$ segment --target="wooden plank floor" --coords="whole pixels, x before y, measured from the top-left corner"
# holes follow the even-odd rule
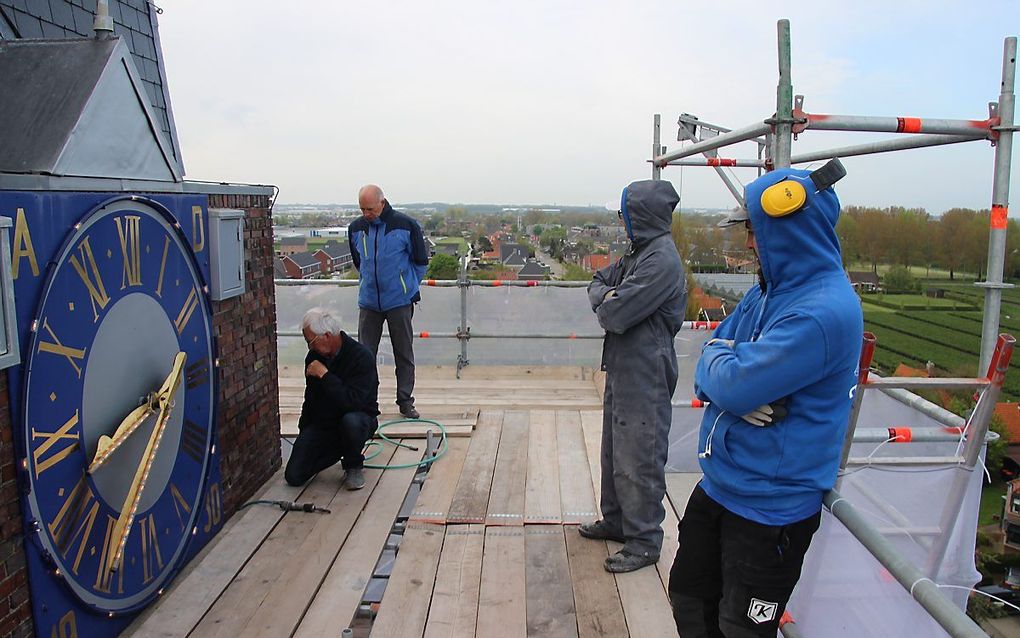
[[[302,488],[287,487],[280,474],[256,498],[310,501],[332,508],[331,515],[287,513],[268,506],[252,506],[235,515],[217,538],[182,573],[159,601],[139,617],[124,636],[337,636],[350,625],[358,636],[470,637],[475,636],[676,637],[665,587],[676,540],[676,521],[697,478],[692,475],[670,480],[663,557],[658,566],[623,575],[605,573],[601,563],[618,546],[580,538],[575,525],[597,518],[600,465],[598,455],[602,421],[597,377],[583,368],[508,367],[467,368],[459,381],[451,368],[420,368],[416,394],[423,417],[451,415],[470,422],[468,436],[450,438],[448,453],[431,468],[413,507],[405,509],[406,527],[373,620],[357,614],[410,486],[415,470],[366,470],[366,489],[353,493],[341,488],[341,468],[329,468]],[[415,463],[422,453],[387,446],[374,463]],[[298,371],[281,378],[281,396],[300,399],[303,383]],[[392,392],[392,371],[383,371],[380,398]],[[296,425],[297,412],[287,408],[280,420]]]

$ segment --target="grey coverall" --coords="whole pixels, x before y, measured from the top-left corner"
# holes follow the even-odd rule
[[[632,183],[624,192],[621,211],[632,244],[630,252],[615,263],[597,272],[588,288],[589,300],[600,324],[605,330],[602,365],[607,374],[604,405],[601,459],[602,475],[601,513],[609,531],[626,539],[623,551],[657,558],[663,541],[662,522],[664,518],[665,468],[672,411],[671,398],[677,382],[677,361],[673,340],[683,321],[687,295],[684,268],[670,233],[673,211],[679,199],[669,181],[649,180]]]

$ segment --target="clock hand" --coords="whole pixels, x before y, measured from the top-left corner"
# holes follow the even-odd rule
[[[113,528],[110,546],[111,555],[106,563],[110,572],[118,569],[143,489],[171,412],[174,406],[173,398],[179,387],[186,359],[185,352],[179,352],[175,357],[171,372],[160,389],[156,392],[155,402],[158,406],[158,416],[139,464],[135,471],[133,479],[124,503],[120,510],[120,514]]]
[[[100,436],[96,453],[86,472],[91,474],[108,460],[113,452],[136,431],[141,424],[157,409],[153,405],[156,394],[151,392],[149,399],[126,416],[116,430],[112,437],[105,435]]]

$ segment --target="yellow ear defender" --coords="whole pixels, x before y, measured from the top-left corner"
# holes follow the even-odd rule
[[[803,184],[798,179],[794,178],[779,182],[765,189],[760,198],[760,203],[765,213],[769,216],[775,218],[786,216],[798,211],[805,205],[807,198],[807,192]],[[817,193],[830,187],[840,179],[846,175],[846,170],[838,158],[833,158],[822,167],[810,173],[809,177],[816,188]]]

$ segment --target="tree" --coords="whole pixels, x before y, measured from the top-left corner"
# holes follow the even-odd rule
[[[910,291],[914,289],[914,279],[907,267],[898,265],[889,269],[885,275],[884,280],[886,290],[891,291]]]
[[[426,277],[430,279],[457,279],[459,274],[459,267],[458,260],[453,256],[440,253],[436,253],[430,260],[426,274]]]
[[[955,272],[965,264],[967,257],[967,248],[970,241],[970,229],[977,214],[975,210],[960,208],[954,208],[943,213],[938,222],[937,233],[937,239],[940,261],[949,271],[950,280],[955,279]]]
[[[479,236],[477,243],[482,252],[490,252],[494,250],[494,248],[488,236],[483,234]]]

